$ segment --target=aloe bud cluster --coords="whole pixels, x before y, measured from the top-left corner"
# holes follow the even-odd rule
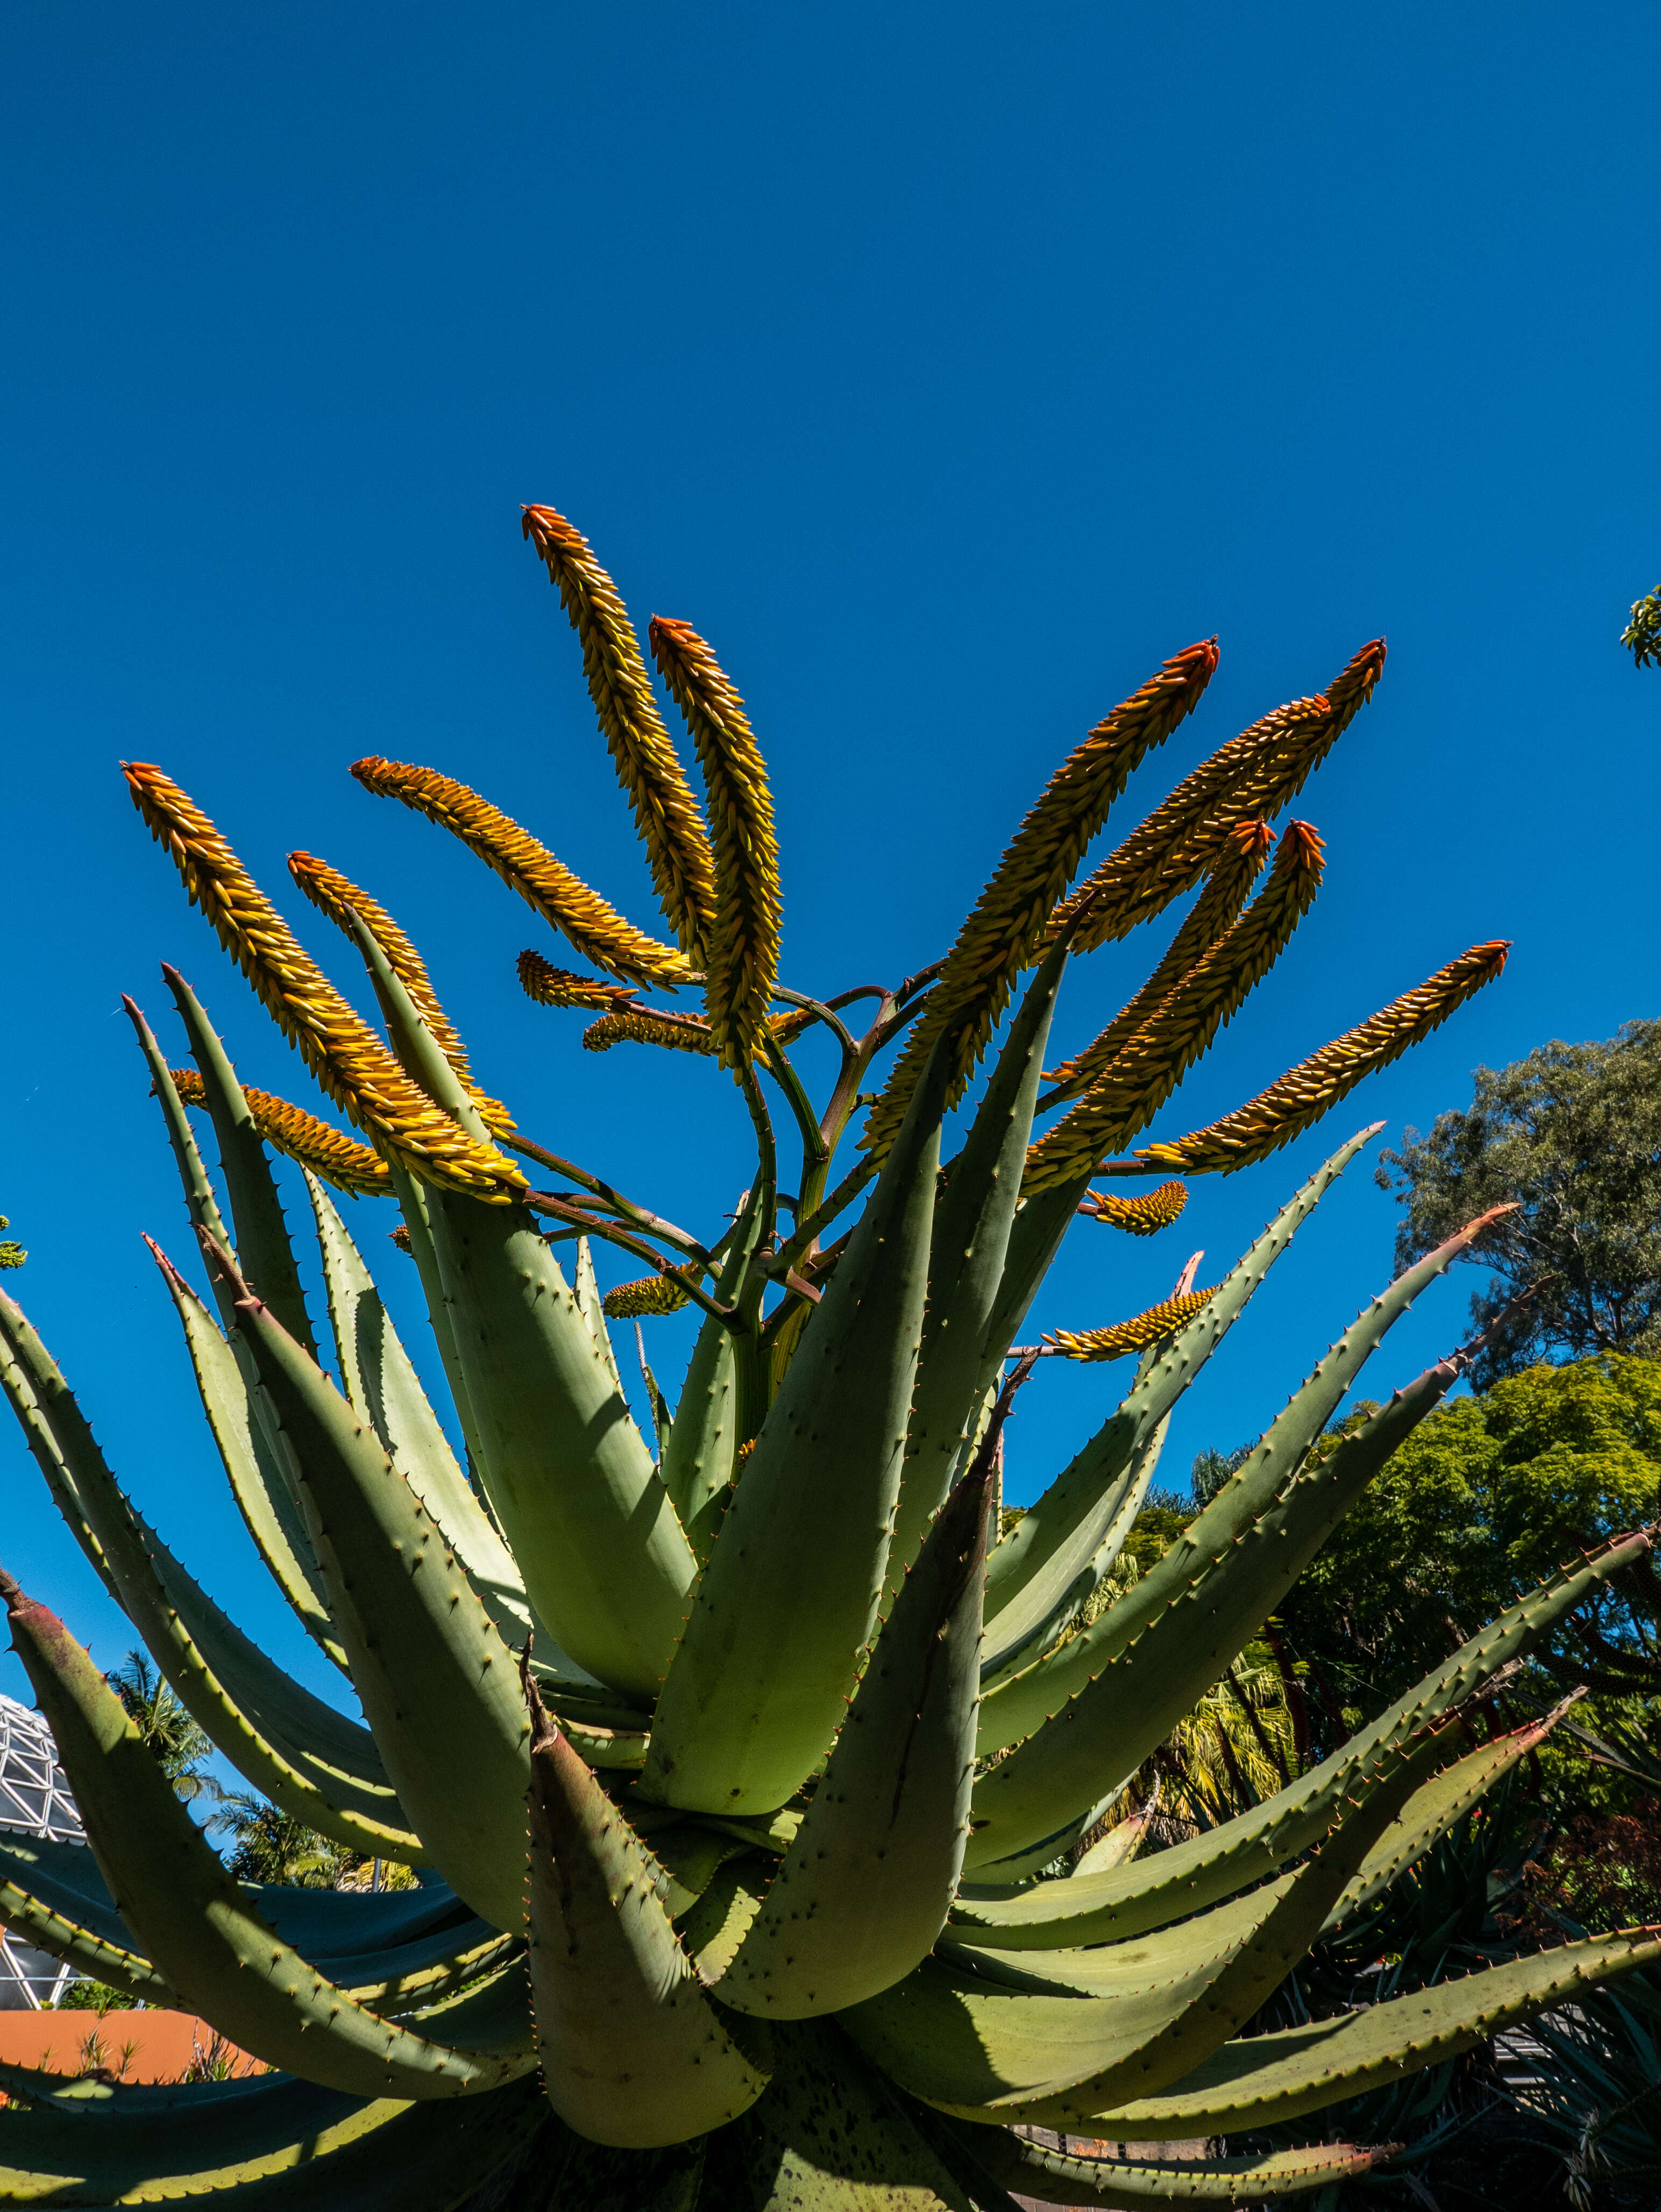
[[[1649,1544],[1642,1531],[1564,1565],[1335,1755],[1193,1842],[1137,1856],[1145,1820],[1082,1849],[1151,1753],[1238,1659],[1367,1480],[1463,1372],[1464,1352],[1439,1361],[1319,1458],[1310,1449],[1393,1322],[1485,1225],[1476,1222],[1376,1297],[1161,1561],[1125,1587],[1112,1580],[1178,1401],[1368,1130],[1349,1141],[1293,1195],[1232,1272],[1129,1318],[1016,1341],[1065,1232],[1156,1235],[1187,1202],[1167,1170],[1230,1172],[1266,1158],[1498,973],[1506,948],[1480,945],[1209,1129],[1134,1146],[1287,944],[1318,887],[1323,848],[1308,825],[1270,826],[1373,690],[1384,648],[1222,746],[1081,883],[1080,869],[1133,770],[1197,707],[1217,660],[1214,641],[1178,653],[1083,739],[1041,792],[944,958],[901,982],[814,999],[782,984],[779,865],[765,765],[740,696],[688,624],[654,622],[650,641],[702,775],[694,794],[617,590],[564,518],[533,507],[524,527],[568,611],[670,937],[629,923],[524,828],[449,775],[375,758],[354,774],[464,839],[597,973],[522,956],[528,998],[592,1019],[586,1044],[691,1049],[749,1120],[755,1164],[733,1216],[708,1240],[530,1135],[536,1102],[485,1095],[417,951],[379,901],[309,853],[291,872],[364,961],[383,1026],[365,1022],[310,958],[208,817],[156,766],[128,766],[134,802],[284,1035],[359,1135],[239,1079],[189,983],[164,969],[192,1066],[175,1069],[136,1004],[128,1009],[183,1183],[198,1249],[157,1260],[237,1505],[295,1618],[342,1678],[338,1701],[312,1695],[244,1634],[126,1497],[49,1352],[14,1302],[0,1297],[0,1380],[66,1524],[190,1713],[256,1790],[338,1844],[420,1870],[420,1882],[377,1896],[238,1883],[224,1869],[69,1631],[3,1575],[14,1641],[57,1736],[91,1849],[12,1837],[0,1845],[0,1915],[29,1940],[146,2002],[187,2006],[274,2070],[237,2084],[144,2090],[0,2069],[0,2204],[218,2199],[323,2211],[515,2201],[706,2212],[857,2208],[1264,2200],[1366,2172],[1387,2145],[1196,2159],[1191,2140],[1281,2124],[1436,2060],[1661,1952],[1661,1930],[1602,1935],[1349,2016],[1260,2036],[1243,2033],[1295,1960],[1427,1850],[1549,1723],[1479,1742],[1460,1716],[1531,1644]],[[1005,1418],[1045,1351],[1135,1365],[1099,1431],[1024,1513],[997,1513]],[[1101,1035],[1043,1072],[1068,963],[1198,892],[1149,982]],[[344,1221],[338,1196],[395,1200],[459,1453]],[[319,1340],[274,1176],[273,1151],[304,1170],[329,1325]],[[643,1322],[694,1305],[700,1325],[675,1403],[646,1364]],[[607,1317],[637,1327],[650,1423],[630,1412]],[[789,1048],[809,1029],[831,1040],[837,1072],[818,1100]],[[1137,2156],[1064,2156],[1035,2130],[1141,2143]],[[875,1083],[852,1165],[835,1155]],[[603,1293],[596,1253],[632,1272]],[[785,1194],[780,1133],[802,1151]],[[690,988],[701,1013],[648,999]]]

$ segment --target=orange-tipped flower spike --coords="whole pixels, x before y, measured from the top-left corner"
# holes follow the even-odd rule
[[[1045,1341],[1071,1359],[1094,1362],[1106,1361],[1143,1352],[1179,1329],[1202,1308],[1214,1293],[1209,1290],[1173,1296],[1129,1319],[1103,1328],[1083,1332],[1058,1331],[1046,1336]]]
[[[456,780],[421,767],[369,756],[353,764],[351,773],[367,789],[401,801],[455,834],[594,964],[628,981],[670,988],[688,981],[694,971],[682,955],[633,927],[511,817]]]
[[[1035,959],[1054,911],[1113,803],[1148,752],[1163,742],[1197,705],[1218,662],[1215,639],[1185,648],[1104,719],[1062,763],[1019,828],[964,925],[883,1091],[872,1109],[861,1143],[883,1156],[900,1125],[912,1091],[937,1040],[949,1030],[956,1036],[956,1072],[947,1104],[956,1103],[1010,998],[1015,976]]]
[[[1180,1180],[1171,1180],[1147,1193],[1129,1199],[1103,1193],[1093,1193],[1079,1210],[1102,1223],[1137,1237],[1149,1237],[1174,1224],[1185,1210],[1190,1193]]]
[[[582,646],[585,678],[623,788],[629,797],[663,910],[693,965],[702,966],[716,925],[716,866],[696,802],[659,713],[636,635],[615,586],[578,530],[549,507],[530,506],[523,509],[522,531],[545,565]]]
[[[688,725],[704,777],[714,851],[716,906],[705,950],[706,1006],[722,1064],[735,1067],[751,1058],[767,1020],[780,955],[781,900],[773,815],[767,772],[741,700],[706,644],[688,623],[654,617],[648,629],[652,654]]]
[[[1084,1095],[1174,988],[1235,921],[1273,846],[1275,833],[1264,821],[1246,819],[1228,831],[1203,890],[1149,978],[1122,1011],[1091,1043],[1045,1077],[1056,1087],[1039,1101],[1039,1111]]]
[[[243,1091],[259,1138],[333,1186],[354,1195],[387,1195],[391,1188],[390,1170],[378,1153],[282,1098],[253,1087]],[[191,1067],[169,1070],[179,1097],[187,1105],[206,1109],[205,1086],[200,1073]]]
[[[584,1031],[582,1041],[585,1048],[594,1053],[604,1052],[621,1042],[639,1042],[712,1056],[717,1049],[714,1030],[703,1022],[645,1010],[627,1009],[602,1016]]]
[[[637,996],[632,988],[607,983],[553,966],[539,951],[527,948],[518,956],[517,970],[522,990],[536,1002],[555,1007],[580,1009],[597,1012],[619,1012],[629,1010]]]
[[[1394,1060],[1439,1026],[1464,1001],[1502,973],[1510,945],[1497,940],[1475,946],[1427,981],[1299,1065],[1246,1104],[1205,1128],[1174,1140],[1142,1148],[1137,1158],[1191,1173],[1235,1171],[1269,1157],[1319,1119],[1367,1075]]]
[[[409,1000],[494,1133],[505,1138],[515,1134],[516,1124],[505,1105],[482,1093],[473,1081],[464,1046],[437,998],[426,965],[415,946],[385,908],[330,864],[306,852],[294,852],[288,856],[291,878],[315,906],[351,937],[355,915],[370,932],[406,990]]]
[[[1374,639],[1359,651],[1325,694],[1280,707],[1219,749],[1189,775],[1057,910],[1052,927],[1059,933],[1088,905],[1073,942],[1081,954],[1118,939],[1160,912],[1200,879],[1214,864],[1218,843],[1234,823],[1250,816],[1271,817],[1290,803],[1373,693],[1385,661],[1385,641]]]
[[[127,763],[123,767],[136,805],[155,836],[169,850],[187,889],[322,1088],[373,1139],[376,1149],[422,1181],[503,1205],[518,1200],[527,1187],[520,1170],[494,1147],[470,1137],[424,1094],[306,954],[209,817],[157,766]]]
[[[1148,1124],[1275,963],[1316,895],[1323,868],[1322,841],[1310,825],[1294,822],[1282,837],[1274,867],[1258,898],[1175,987],[1068,1115],[1029,1150],[1022,1188],[1028,1194],[1087,1176],[1105,1154],[1118,1150]]]
[[[602,1300],[603,1310],[609,1319],[632,1319],[672,1313],[682,1310],[690,1300],[680,1270],[670,1270],[662,1274],[632,1279],[615,1286]]]

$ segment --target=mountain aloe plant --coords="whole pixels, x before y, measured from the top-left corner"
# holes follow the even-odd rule
[[[1459,2051],[1560,1997],[1661,1955],[1661,1931],[1599,1936],[1355,2014],[1262,2035],[1244,2033],[1295,1960],[1419,1856],[1541,1733],[1478,1738],[1462,1716],[1567,1611],[1647,1547],[1645,1531],[1566,1564],[1336,1754],[1216,1829],[1139,1859],[1136,1821],[1089,1844],[1131,1775],[1239,1657],[1372,1474],[1463,1371],[1456,1352],[1409,1383],[1325,1458],[1309,1449],[1392,1322],[1482,1228],[1476,1222],[1401,1276],[1343,1334],[1162,1560],[1101,1604],[1178,1401],[1367,1131],[1309,1177],[1231,1273],[1139,1313],[1019,1340],[1064,1235],[1151,1237],[1178,1219],[1191,1176],[1262,1162],[1500,973],[1506,947],[1479,945],[1207,1128],[1137,1144],[1276,959],[1316,895],[1325,855],[1306,823],[1270,828],[1373,690],[1384,647],[1222,745],[1088,874],[1085,858],[1136,768],[1196,708],[1217,661],[1214,641],[1179,653],[1085,737],[1041,791],[944,957],[901,981],[814,998],[780,981],[781,894],[768,779],[741,698],[694,630],[655,620],[649,645],[701,771],[694,797],[616,589],[562,517],[532,507],[524,525],[568,613],[668,931],[636,927],[487,799],[433,769],[371,757],[352,773],[464,840],[585,963],[522,956],[528,998],[591,1017],[584,1044],[702,1054],[754,1131],[755,1169],[723,1227],[694,1234],[661,1212],[646,1161],[627,1190],[546,1146],[480,1084],[418,951],[385,907],[322,858],[294,854],[293,879],[362,957],[382,1026],[366,1021],[324,975],[203,811],[157,766],[125,767],[136,807],[312,1078],[359,1134],[240,1079],[184,975],[163,969],[192,1066],[177,1068],[129,1001],[200,1250],[155,1258],[238,1507],[295,1618],[342,1678],[338,1700],[312,1695],[238,1629],[122,1491],[54,1358],[14,1303],[0,1299],[4,1388],[64,1520],[188,1712],[255,1790],[340,1847],[419,1870],[414,1886],[352,1894],[233,1880],[81,1646],[6,1576],[12,1638],[57,1735],[92,1850],[14,1836],[0,1846],[0,1917],[35,1942],[141,2001],[190,2007],[273,2070],[235,2082],[139,2089],[0,2070],[0,2202],[102,2205],[187,2196],[313,2209],[509,2203],[676,2208],[1008,2207],[1008,2191],[1074,2204],[1258,2201],[1364,2172],[1385,2148],[1332,2143],[1253,2159],[1196,2155],[1192,2140],[1288,2121]],[[1000,1516],[1001,1436],[1015,1392],[1044,1356],[1131,1363],[1127,1390],[1028,1510]],[[1150,977],[1112,1024],[1044,1072],[1065,969],[1196,893]],[[341,1198],[390,1200],[423,1293],[452,1428],[439,1418],[346,1223]],[[643,1361],[646,1425],[633,1416],[607,1323],[693,1306],[700,1319],[676,1403]],[[271,1155],[304,1170],[325,1311],[312,1312]],[[809,1030],[829,1042],[835,1077],[817,1099],[791,1048]],[[1088,2160],[1043,2147],[1043,2130],[1142,2147]],[[637,1270],[603,1296],[596,1253]]]

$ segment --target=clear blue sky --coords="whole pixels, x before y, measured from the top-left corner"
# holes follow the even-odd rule
[[[164,5],[9,12],[1,68],[5,421],[0,598],[8,704],[6,1060],[0,1082],[0,1203],[33,1255],[10,1279],[76,1383],[120,1474],[214,1591],[313,1681],[326,1674],[264,1591],[217,1468],[142,1229],[186,1256],[182,1208],[118,993],[164,1014],[158,959],[182,964],[228,1033],[245,1079],[306,1098],[306,1081],[142,830],[115,769],[119,757],[160,760],[213,814],[349,989],[355,957],[288,890],[282,855],[303,844],[367,882],[422,944],[485,1079],[543,1139],[691,1219],[711,1220],[743,1179],[737,1101],[706,1065],[577,1049],[579,1023],[522,1000],[512,956],[552,938],[459,847],[345,775],[367,750],[433,763],[481,786],[643,924],[655,916],[558,604],[517,530],[520,501],[554,502],[587,532],[634,609],[694,621],[743,689],[773,768],[784,840],[789,977],[815,991],[908,971],[942,951],[1019,815],[1066,748],[1173,650],[1216,631],[1223,660],[1204,706],[1131,793],[1150,801],[1215,743],[1386,632],[1391,656],[1378,698],[1299,805],[1329,839],[1328,887],[1288,957],[1160,1127],[1204,1121],[1479,938],[1516,939],[1505,980],[1291,1154],[1229,1182],[1199,1182],[1183,1228],[1149,1248],[1082,1229],[1040,1318],[1088,1326],[1160,1295],[1195,1244],[1210,1278],[1320,1154],[1364,1120],[1421,1123],[1468,1097],[1470,1067],[1657,1012],[1649,928],[1661,675],[1636,673],[1616,642],[1628,602],[1661,574],[1653,7],[745,9]],[[1251,1434],[1389,1272],[1394,1212],[1359,1166],[1309,1229],[1173,1432],[1170,1466]],[[0,1437],[4,1561],[112,1662],[124,1640],[15,1439]],[[1105,1411],[1120,1373],[1049,1365],[1012,1433],[1012,1488],[1028,1495]],[[1462,1334],[1464,1282],[1426,1299],[1376,1361],[1370,1385],[1399,1382]],[[1068,1038],[1090,1036],[1160,949],[1150,935],[1078,970],[1064,1012]],[[369,1206],[355,1218],[407,1305],[408,1273]]]

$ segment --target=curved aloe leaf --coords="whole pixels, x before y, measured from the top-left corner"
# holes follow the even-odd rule
[[[9,1577],[0,1576],[15,1648],[51,1725],[95,1856],[123,1914],[157,1971],[188,2007],[200,2009],[243,2048],[290,2072],[355,2095],[454,2096],[494,2085],[524,2069],[531,2061],[484,2057],[430,2040],[367,2011],[285,1944],[253,1907],[193,1823],[114,1693],[55,1615],[27,1600]]]
[[[1155,2138],[1252,2130],[1283,2123],[1461,2054],[1519,2021],[1584,1994],[1616,1976],[1661,1960],[1661,1929],[1635,1929],[1573,1942],[1323,2021],[1226,2044],[1166,2092],[1120,2104],[1110,2114],[1114,2133]]]
[[[315,1358],[317,1351],[282,1202],[264,1146],[222,1044],[183,975],[164,963],[162,971],[186,1028],[191,1052],[203,1079],[205,1101],[221,1149],[221,1165],[229,1200],[239,1264],[293,1337]]]
[[[662,1475],[673,1504],[703,1565],[720,1521],[709,1510],[732,1481],[740,1438],[737,1358],[731,1330],[713,1315],[706,1315],[700,1326],[661,1457]],[[715,1297],[724,1305],[734,1303],[760,1237],[765,1212],[765,1188],[759,1179],[741,1201],[736,1229],[714,1286]]]
[[[308,1634],[342,1671],[350,1673],[346,1655],[332,1627],[327,1593],[291,1489],[276,1473],[276,1457],[235,1350],[223,1337],[203,1304],[153,1240],[148,1240],[180,1319],[203,1403],[234,1497],[260,1556]]]
[[[945,1189],[936,1203],[930,1248],[928,1295],[886,1581],[885,1605],[893,1599],[952,1482],[979,1395],[987,1333],[1004,1267],[1052,1015],[1069,947],[1064,940],[1046,957],[1021,1001],[963,1146],[945,1170]]]
[[[821,1762],[835,1735],[878,1615],[923,1319],[947,1063],[937,1050],[852,1239],[807,1327],[724,1516],[658,1702],[643,1787],[668,1803],[710,1812],[767,1813],[783,1805]]]
[[[186,1710],[239,1772],[295,1818],[353,1850],[421,1863],[427,1851],[403,1814],[369,1732],[314,1697],[272,1663],[209,1599],[129,1503],[109,1470],[67,1383],[19,1308],[0,1294],[0,1380],[62,1515],[114,1600],[125,1613]]]
[[[528,1729],[514,1679],[512,1659],[453,1553],[375,1436],[259,1299],[238,1282],[237,1320],[294,1450],[311,1529],[359,1697],[384,1762],[435,1865],[476,1910],[500,1928],[518,1927],[522,1910],[523,1796],[528,1777]],[[228,1255],[209,1255],[230,1272]]]
[[[221,1214],[213,1186],[203,1162],[188,1116],[167,1061],[142,1012],[130,998],[124,996],[123,1005],[133,1025],[149,1071],[185,1196],[189,1220],[193,1230],[205,1229],[229,1249],[234,1249],[232,1236]]]
[[[878,1639],[818,1787],[749,1932],[714,1991],[726,2004],[773,2019],[797,2019],[840,2010],[893,1985],[928,1954],[943,1927],[961,1869],[973,1771],[973,1716],[978,1681],[981,1589],[995,1464],[988,1450],[939,1513]]]
[[[1069,1587],[1100,1550],[1124,1504],[1128,1474],[1137,1454],[1186,1390],[1321,1198],[1374,1132],[1362,1130],[1331,1157],[1288,1202],[1191,1321],[1154,1358],[1113,1415],[998,1544],[989,1560],[987,1585],[988,1678],[1000,1671],[1028,1644]]]
[[[515,1560],[460,1468],[363,1261],[336,1208],[318,1180],[307,1173],[306,1181],[316,1217],[330,1318],[344,1395],[375,1432],[392,1463],[462,1563],[489,1617],[505,1638],[518,1644],[534,1631],[539,1674],[577,1692],[601,1692],[603,1686],[574,1664],[534,1619]]]
[[[1040,1949],[1124,1939],[1166,1924],[1272,1875],[1325,1832],[1363,1762],[1379,1747],[1404,1741],[1473,1696],[1607,1579],[1649,1552],[1650,1537],[1642,1532],[1618,1539],[1529,1593],[1335,1754],[1251,1812],[1147,1860],[1101,1874],[1083,1874],[1003,1896],[960,1893],[951,1932],[960,1942]]]
[[[119,1989],[141,2002],[167,2007],[173,1994],[142,1954],[134,1948],[131,1938],[100,1878],[92,1894],[73,1878],[73,1860],[93,1861],[88,1849],[34,1837],[9,1834],[0,1844],[0,1919],[3,1925],[88,1976]]]
[[[449,2212],[513,2143],[546,2119],[546,2107],[531,2083],[518,2084],[442,2107],[392,2099],[365,2100],[282,2075],[158,2087],[118,2085],[6,2068],[3,2085],[27,2100],[8,2106],[0,2124],[0,2203],[94,2207],[241,2197],[261,2212]]]
[[[999,2116],[1048,2125],[1067,2125],[1111,2104],[1115,2095],[1153,2089],[1179,2076],[1247,2021],[1318,1935],[1329,1911],[1404,1800],[1445,1754],[1435,1741],[1407,1752],[1382,1751],[1356,1783],[1340,1820],[1303,1867],[1264,1888],[1191,1919],[1153,1946],[1137,1942],[1050,1955],[1028,1967],[1030,1954],[965,1954],[962,1963],[936,1957],[895,1989],[846,2014],[843,2025],[910,2092],[967,2118]]]
[[[1301,1485],[1296,1476],[1308,1449],[1361,1365],[1414,1296],[1482,1231],[1476,1222],[1407,1273],[1355,1324],[1276,1420],[1244,1467],[1175,1540],[1153,1570],[1096,1623],[983,1700],[979,1754],[1019,1744],[978,1786],[970,1865],[1003,1856],[1039,1837],[1109,1783],[1126,1778],[1249,1639],[1360,1489],[1458,1376],[1458,1360],[1445,1361],[1396,1398]]]
[[[529,1903],[530,1965],[538,2050],[549,2097],[562,2118],[593,2142],[645,2148],[686,2140],[721,2125],[755,2103],[767,2079],[730,2037],[706,1997],[660,1902],[647,1854],[627,1821],[548,1717],[531,1680],[525,1683],[533,1723]]]
[[[1130,2212],[1130,2208],[1188,2201],[1233,2208],[1331,2186],[1363,2175],[1395,2154],[1399,2145],[1361,2146],[1331,2143],[1233,2157],[1203,2158],[1101,2157],[1059,2152],[1000,2128],[958,2125],[957,2140],[967,2160],[992,2184],[1034,2201],[1074,2208],[1103,2207],[1109,2212]]]

